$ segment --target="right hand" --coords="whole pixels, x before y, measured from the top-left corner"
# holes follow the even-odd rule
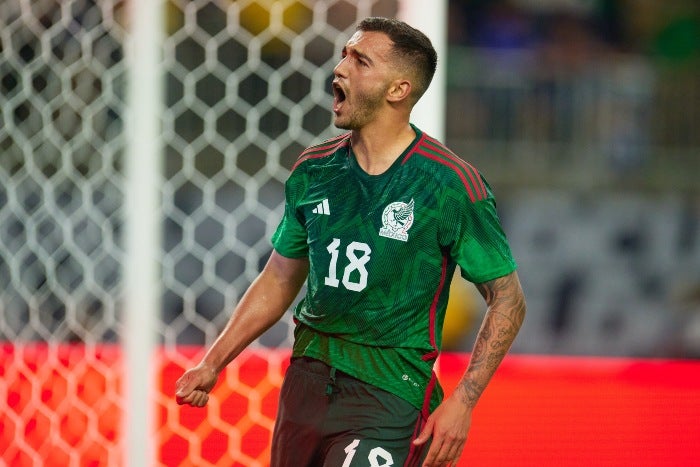
[[[218,376],[218,372],[214,369],[201,363],[200,364],[186,371],[176,382],[176,400],[179,405],[189,405],[195,407],[202,407],[207,404],[209,397],[209,393],[217,382]]]

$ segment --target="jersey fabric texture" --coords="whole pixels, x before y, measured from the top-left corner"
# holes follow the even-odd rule
[[[359,166],[351,149],[349,132],[307,149],[299,157],[285,185],[285,212],[272,238],[273,246],[279,254],[291,258],[309,257],[310,268],[305,295],[295,309],[295,340],[292,355],[316,358],[342,371],[403,398],[418,408],[432,411],[444,396],[432,369],[438,355],[451,278],[458,264],[464,278],[474,283],[482,283],[511,273],[517,268],[497,214],[495,199],[488,184],[476,169],[461,159],[442,144],[413,126],[417,136],[412,143],[387,171],[379,175],[369,175]]]

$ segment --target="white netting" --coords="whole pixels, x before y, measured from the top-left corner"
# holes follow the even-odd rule
[[[97,342],[115,339],[121,254],[119,234],[122,222],[121,155],[123,144],[121,115],[123,75],[121,42],[124,32],[116,17],[120,10],[120,2],[66,2],[58,9],[55,2],[8,1],[0,4],[0,35],[2,42],[0,73],[3,124],[0,128],[0,268],[3,313],[0,317],[0,338],[11,340],[47,340]]]
[[[164,337],[166,344],[211,342],[228,318],[228,313],[257,274],[270,251],[269,239],[283,209],[283,186],[289,169],[304,147],[333,133],[329,104],[331,71],[349,31],[361,17],[373,14],[395,15],[395,2],[359,1],[354,2],[336,1],[174,1],[169,4],[167,20],[168,32],[164,47],[167,94],[163,133],[166,149],[163,207],[165,212],[164,299]],[[260,341],[266,346],[289,344],[289,322],[283,320]]]

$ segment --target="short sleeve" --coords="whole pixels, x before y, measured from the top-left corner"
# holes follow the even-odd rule
[[[441,243],[449,252],[454,261],[460,266],[462,275],[465,279],[473,283],[482,283],[508,274],[515,270],[517,266],[513,258],[509,244],[496,210],[496,202],[489,188],[488,196],[475,202],[471,200],[457,189],[444,198],[446,204],[443,208],[444,215],[441,224]]]
[[[301,199],[305,190],[305,178],[300,171],[294,171],[285,184],[285,205],[284,214],[278,226],[271,239],[273,245],[276,251],[283,256],[291,258],[298,258],[308,256],[308,250],[307,233],[303,214],[298,207]]]

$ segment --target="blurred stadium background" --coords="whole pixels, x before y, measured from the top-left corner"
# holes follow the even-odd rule
[[[207,412],[177,408],[171,398],[175,378],[211,343],[270,252],[269,238],[283,209],[283,182],[301,149],[338,131],[331,126],[329,83],[332,69],[357,20],[370,15],[397,16],[401,0],[169,0],[132,3],[122,0],[3,0],[0,9],[0,465],[265,465],[279,384],[291,341],[292,325],[288,315],[229,368]],[[588,458],[564,443],[557,462],[541,464],[553,451],[518,452],[519,465],[700,465],[689,443],[698,436],[700,365],[700,5],[694,0],[468,0],[445,2],[444,125],[439,131],[446,144],[482,170],[497,194],[501,216],[520,267],[529,315],[493,394],[527,407],[577,387],[588,389],[558,407],[589,403],[596,393],[619,398],[596,409],[628,419],[628,448],[641,440],[634,428],[651,414],[668,445],[655,446],[658,455]],[[469,349],[483,309],[471,286],[456,280],[445,333],[446,348],[454,353],[443,366],[448,388]],[[549,407],[541,415],[543,445],[576,414]],[[149,42],[128,45],[138,21],[129,12],[156,11]],[[491,466],[509,463],[500,446],[482,453],[472,440],[467,454]],[[157,115],[157,139],[139,141],[144,105]],[[145,70],[134,56],[154,45],[158,55]],[[152,88],[139,81],[149,70],[161,78]],[[485,413],[504,405],[501,398],[485,402]],[[678,453],[673,463],[660,463],[669,450]],[[525,388],[534,399],[522,402]],[[615,437],[605,445],[615,452]]]

